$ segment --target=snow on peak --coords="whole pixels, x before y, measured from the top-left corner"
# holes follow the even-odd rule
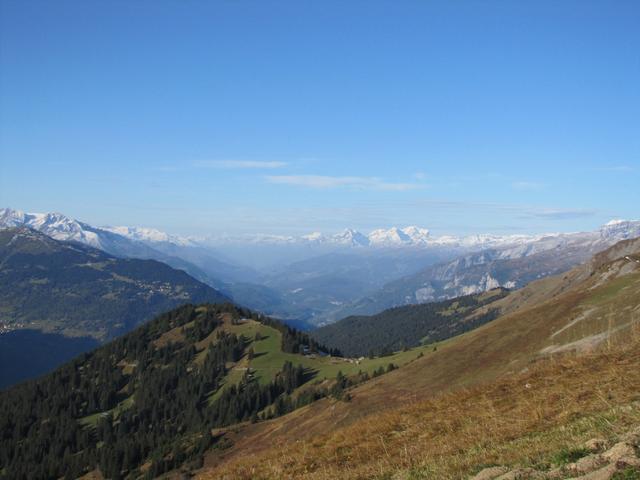
[[[161,231],[149,228],[131,227],[105,227],[97,228],[74,219],[60,213],[25,213],[19,210],[5,208],[0,210],[0,228],[9,228],[19,226],[26,226],[39,231],[57,240],[78,242],[104,250],[113,238],[112,234],[132,240],[147,243],[169,242],[177,245],[184,246],[193,245],[192,241],[186,238],[169,235]]]
[[[19,210],[15,210],[8,208],[2,208],[0,211],[0,228],[10,228],[19,226],[24,225],[25,221],[25,213]]]
[[[0,228],[8,228],[23,225],[42,232],[55,239],[65,241],[74,241],[82,243],[98,248],[102,246],[98,235],[92,228],[87,225],[70,218],[60,213],[25,213],[19,210],[5,209],[0,210]]]
[[[112,227],[105,226],[107,227],[101,227],[101,229],[120,235],[133,240],[151,243],[171,243],[176,245],[185,246],[193,245],[193,241],[186,237],[174,236],[153,228],[120,226]]]
[[[620,219],[613,219],[603,225],[605,226],[604,227],[614,226],[624,224],[629,222],[628,220]]]
[[[369,240],[372,245],[391,246],[407,245],[412,243],[412,238],[402,230],[396,227],[393,227],[387,230],[381,229],[373,230],[368,236]]]
[[[369,238],[356,230],[350,229],[345,229],[343,232],[336,234],[331,237],[331,241],[338,244],[356,246],[368,246],[370,242]]]
[[[415,226],[410,226],[402,229],[402,232],[411,239],[413,243],[420,244],[427,244],[430,239],[430,231],[427,229]]]
[[[368,236],[371,245],[386,246],[417,246],[431,244],[430,230],[416,226],[409,226],[404,228],[393,227],[389,229],[377,229],[372,231]]]
[[[603,239],[622,240],[640,236],[640,221],[634,221],[618,219],[613,219],[600,228],[600,234]]]

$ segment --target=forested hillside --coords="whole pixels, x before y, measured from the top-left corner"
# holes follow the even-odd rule
[[[353,356],[376,355],[384,355],[398,350],[440,341],[468,331],[496,318],[500,310],[490,308],[479,312],[478,309],[507,295],[509,290],[499,288],[482,294],[465,296],[446,301],[393,308],[371,316],[352,316],[314,331],[313,336],[321,342],[336,347],[346,355]]]
[[[186,469],[200,466],[202,453],[217,444],[218,438],[212,432],[213,428],[249,420],[277,416],[314,399],[313,394],[291,396],[295,389],[312,378],[313,371],[285,360],[266,374],[258,376],[254,369],[240,367],[230,371],[243,357],[249,360],[258,355],[253,348],[266,337],[261,333],[251,338],[233,332],[240,325],[258,325],[275,338],[280,338],[278,349],[287,359],[303,358],[299,351],[317,352],[321,347],[307,336],[280,323],[240,309],[230,304],[199,306],[187,305],[162,315],[131,333],[92,352],[81,356],[40,380],[28,382],[0,394],[0,477],[9,479],[75,478],[98,468],[106,478],[137,477],[141,475],[152,478],[163,472],[185,464]]]
[[[0,230],[0,303],[2,311],[0,328],[7,330],[26,328],[75,336],[91,336],[102,341],[128,331],[157,314],[184,303],[219,302],[228,299],[214,289],[194,279],[184,272],[153,260],[119,259],[91,247],[57,241],[37,231],[23,227]]]
[[[0,230],[0,348],[0,388],[5,388],[19,381],[46,373],[79,353],[92,349],[100,343],[129,331],[160,313],[187,302],[226,302],[227,297],[183,272],[153,260],[120,259],[88,246],[58,241],[27,227]]]

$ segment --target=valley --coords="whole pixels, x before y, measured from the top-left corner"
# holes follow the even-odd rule
[[[640,240],[627,240],[615,245],[565,274],[538,280],[513,293],[503,290],[434,305],[441,318],[463,319],[497,311],[497,316],[467,331],[454,330],[439,340],[371,357],[349,358],[278,321],[229,304],[180,307],[48,375],[0,394],[3,410],[13,414],[0,419],[4,435],[20,426],[25,413],[15,402],[36,407],[36,418],[52,408],[61,409],[56,419],[69,433],[67,446],[75,455],[59,461],[51,448],[40,452],[29,447],[38,438],[47,438],[47,429],[23,430],[18,437],[32,439],[21,445],[11,443],[1,452],[6,474],[49,476],[33,465],[49,465],[51,475],[60,469],[114,478],[180,473],[205,478],[351,478],[402,474],[417,478],[460,478],[474,474],[488,464],[530,467],[546,471],[561,467],[554,459],[562,449],[587,440],[589,435],[616,436],[635,424],[640,335],[640,265]],[[151,419],[162,420],[164,427],[149,437],[141,436]],[[382,327],[364,318],[355,337]],[[100,441],[108,441],[99,452],[96,447]],[[605,418],[612,427],[600,428]],[[61,385],[77,385],[65,392]]]
[[[519,288],[534,280],[564,272],[619,241],[640,235],[640,222],[613,220],[594,231],[563,234],[505,235],[434,236],[426,228],[414,227],[377,229],[366,235],[351,228],[335,235],[315,234],[296,236],[265,236],[193,238],[171,235],[158,230],[138,227],[96,227],[58,213],[29,213],[5,208],[0,210],[0,229],[27,226],[58,240],[87,245],[119,258],[152,259],[186,272],[195,279],[212,287],[239,304],[285,320],[305,329],[314,329],[352,315],[373,315],[394,307],[445,300],[498,288]]]
[[[578,444],[597,434],[611,435],[626,425],[634,425],[634,413],[608,431],[600,430],[600,418],[615,415],[616,407],[637,413],[638,357],[640,309],[640,278],[637,268],[630,269],[621,254],[630,251],[640,252],[638,240],[622,243],[565,275],[539,281],[494,303],[508,313],[483,326],[437,345],[437,349],[396,371],[350,390],[351,402],[334,402],[324,399],[282,418],[248,428],[230,451],[223,454],[222,461],[211,458],[211,473],[202,477],[229,476],[242,479],[255,475],[270,478],[330,478],[340,472],[341,478],[393,475],[404,469],[410,478],[460,478],[499,458],[501,463],[551,462],[553,454],[571,442]],[[243,460],[247,450],[264,456],[249,463]],[[524,455],[518,442],[526,442],[527,448]],[[282,449],[293,449],[290,455],[281,456]],[[312,450],[317,453],[309,457],[302,452]],[[556,429],[566,423],[567,433]]]

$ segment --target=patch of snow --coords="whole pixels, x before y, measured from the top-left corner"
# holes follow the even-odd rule
[[[425,303],[433,300],[435,291],[431,286],[426,286],[415,291],[415,298],[418,303]]]

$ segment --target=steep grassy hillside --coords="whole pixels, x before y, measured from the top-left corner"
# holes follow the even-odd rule
[[[201,479],[369,479],[466,479],[489,466],[507,466],[498,473],[515,470],[514,479],[572,478],[580,476],[571,463],[589,453],[583,445],[592,438],[602,439],[603,446],[612,446],[620,436],[640,426],[640,330],[625,346],[577,357],[567,356],[535,363],[525,372],[507,376],[484,385],[431,396],[336,427],[334,409],[340,402],[329,403],[316,421],[312,420],[306,410],[299,410],[280,419],[249,427],[253,430],[248,438],[236,433],[234,448],[224,455],[211,453],[208,466],[197,477]],[[618,467],[619,476],[584,478],[636,479],[640,470],[622,462]],[[541,476],[528,476],[527,467],[537,470]],[[328,428],[320,428],[320,422]]]
[[[508,313],[480,328],[438,344],[436,351],[427,352],[420,358],[395,371],[349,390],[350,403],[323,399],[282,418],[254,425],[230,435],[235,445],[223,453],[211,454],[203,478],[390,478],[403,469],[409,478],[464,478],[486,464],[549,463],[556,453],[593,434],[610,435],[638,420],[638,392],[640,365],[640,240],[622,242],[584,265],[556,278],[539,281],[484,308],[500,308]]]

